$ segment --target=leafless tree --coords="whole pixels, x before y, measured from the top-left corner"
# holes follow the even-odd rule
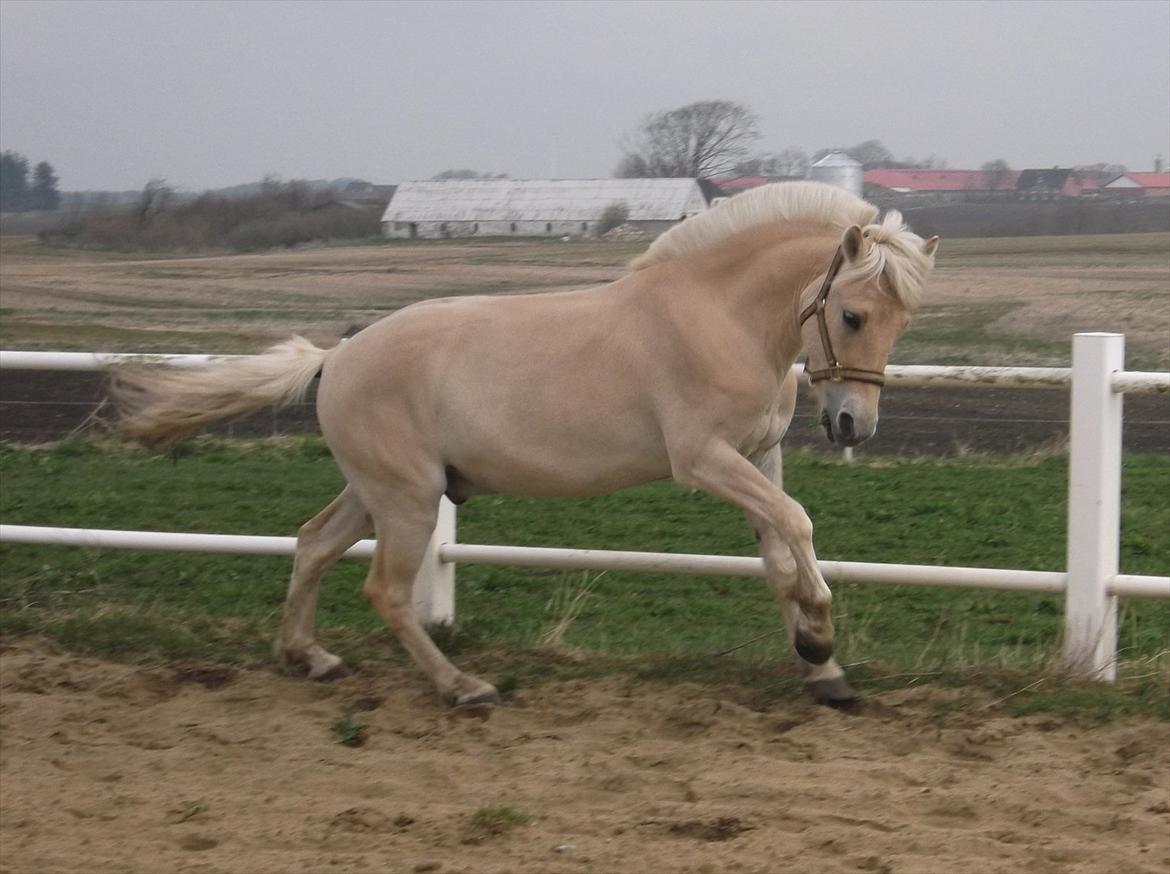
[[[1006,160],[999,158],[987,162],[981,165],[981,171],[984,175],[987,187],[992,190],[998,190],[1010,178],[1012,171]]]
[[[772,175],[781,176],[806,176],[810,163],[808,156],[801,148],[790,147],[772,156]]]
[[[740,162],[732,169],[737,175],[746,176],[787,177],[807,176],[809,161],[807,154],[799,148],[789,147],[778,153],[763,153]]]
[[[629,219],[629,207],[624,201],[615,201],[606,206],[601,215],[596,230],[597,236],[601,236],[611,230],[624,224]]]
[[[1088,165],[1078,165],[1073,169],[1084,178],[1093,178],[1100,184],[1104,184],[1128,172],[1128,168],[1125,165],[1102,162]]]
[[[654,113],[646,117],[639,128],[621,143],[624,155],[615,172],[618,177],[707,177],[727,172],[746,156],[750,144],[759,138],[758,116],[743,104],[724,100],[713,100],[693,103],[673,110]]]
[[[155,178],[148,181],[141,192],[137,206],[137,215],[139,223],[144,223],[154,216],[166,211],[172,203],[174,196],[174,190],[167,185],[165,179]]]
[[[878,139],[869,139],[846,150],[849,155],[862,164],[864,169],[888,167],[896,163],[893,155]]]

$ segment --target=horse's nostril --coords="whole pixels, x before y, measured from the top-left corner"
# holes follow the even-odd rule
[[[841,412],[838,416],[838,425],[837,430],[840,437],[846,440],[852,439],[855,435],[854,424],[854,418],[847,412]]]

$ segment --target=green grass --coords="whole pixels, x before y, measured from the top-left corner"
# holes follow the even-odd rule
[[[533,819],[529,815],[508,806],[486,806],[478,809],[468,818],[468,825],[472,831],[485,837],[503,835],[518,827],[528,824]]]
[[[351,747],[360,747],[367,741],[368,729],[364,724],[351,715],[346,715],[334,721],[333,730],[339,744]]]
[[[738,684],[768,698],[799,687],[795,677],[777,678],[776,665],[789,663],[775,605],[761,580],[612,573],[572,574],[521,568],[460,566],[457,577],[458,627],[440,632],[440,646],[463,659],[481,660],[509,685],[638,666],[647,679],[697,678]],[[141,661],[195,658],[252,665],[271,665],[271,639],[280,612],[290,562],[284,558],[99,551],[7,545],[0,547],[0,633],[49,636],[73,651]],[[1064,562],[1066,467],[1062,458],[947,461],[875,459],[848,465],[828,457],[794,452],[786,460],[786,487],[809,509],[821,558],[895,563],[1061,570]],[[342,487],[340,477],[320,440],[297,438],[250,443],[200,439],[176,461],[87,441],[70,441],[47,448],[0,447],[0,519],[13,524],[290,535]],[[862,685],[881,689],[884,676],[967,676],[972,671],[1007,671],[1008,686],[1023,672],[1045,671],[1059,651],[1062,599],[1051,595],[845,584],[834,589],[839,656]],[[459,540],[467,542],[752,555],[755,545],[740,512],[706,495],[659,483],[597,499],[539,501],[500,497],[477,498],[459,510]],[[1170,458],[1131,455],[1125,459],[1122,572],[1165,575],[1170,571]],[[405,660],[359,592],[365,563],[345,561],[332,570],[323,589],[319,614],[323,640],[351,663]],[[1119,646],[1129,675],[1164,674],[1170,639],[1170,603],[1129,598],[1122,603]],[[549,639],[563,652],[588,651],[588,660],[550,656]],[[1141,693],[1166,710],[1165,698],[1146,691]]]

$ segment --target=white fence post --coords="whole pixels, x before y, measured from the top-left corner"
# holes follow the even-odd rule
[[[413,591],[413,602],[420,622],[425,625],[452,624],[455,618],[454,585],[455,564],[444,562],[439,554],[441,545],[456,542],[456,506],[444,496],[440,502],[436,524],[425,557],[414,582]]]
[[[1064,657],[1065,668],[1110,682],[1116,678],[1117,598],[1108,593],[1109,580],[1118,574],[1122,443],[1122,394],[1113,392],[1112,375],[1124,367],[1124,335],[1109,333],[1079,333],[1073,339],[1070,429],[1068,530]]]

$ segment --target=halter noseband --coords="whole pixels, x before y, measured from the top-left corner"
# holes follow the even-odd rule
[[[824,355],[828,366],[824,369],[814,371],[809,369],[807,357],[805,363],[805,371],[811,383],[828,379],[834,382],[857,381],[883,386],[885,381],[883,372],[865,369],[844,367],[838,361],[832,346],[827,326],[825,308],[832,284],[845,260],[843,249],[839,246],[816,298],[800,313],[798,325],[800,328],[811,316],[816,315]]]

